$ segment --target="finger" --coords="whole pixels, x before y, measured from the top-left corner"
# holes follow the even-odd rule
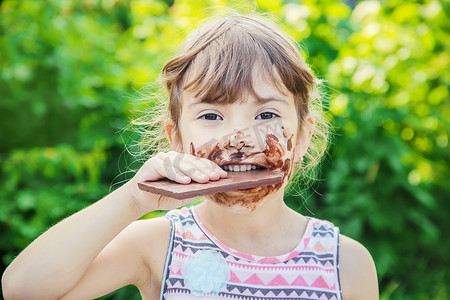
[[[203,178],[207,178],[209,180],[216,180],[220,179],[220,174],[212,169],[209,165],[202,161],[193,157],[184,160],[175,167],[179,167],[179,170],[185,174],[189,176],[199,176],[200,178],[199,179],[203,180]]]
[[[180,170],[184,175],[189,176],[192,180],[197,182],[200,183],[205,183],[213,179],[208,175],[207,175],[200,170],[198,169],[196,169],[196,167],[192,165],[189,166]]]
[[[215,180],[217,180],[221,178],[225,178],[227,176],[227,172],[222,169],[222,168],[212,161],[204,158],[196,158],[196,162],[197,161],[203,166],[204,170],[207,170],[210,174],[214,174]]]
[[[173,181],[184,184],[187,184],[191,182],[191,178],[173,166],[169,159],[166,156],[164,159],[160,159],[159,162],[154,164],[155,171],[162,177],[165,177]]]
[[[174,158],[173,154],[168,154],[159,157],[160,161],[157,165],[156,171],[163,176],[180,183],[189,183],[191,179],[199,183],[205,183],[209,181],[210,177],[204,173],[194,165],[187,162],[188,159],[183,155],[179,155]],[[188,177],[189,181],[185,178]]]
[[[169,155],[175,155],[174,162],[175,165],[179,164],[181,169],[189,175],[189,165],[185,165],[184,163],[188,162],[196,167],[195,168],[204,174],[208,176],[210,180],[217,180],[221,178],[225,178],[227,175],[226,171],[225,171],[211,160],[205,158],[201,158],[188,154],[182,154],[174,152],[175,153],[169,153]]]
[[[173,152],[169,152],[165,159],[167,163],[171,162],[173,166],[187,176],[191,177],[195,181],[201,183],[205,183],[211,180],[217,180],[221,178],[221,174],[215,171],[211,167],[211,165],[206,163],[208,160],[198,158],[194,156],[188,154]]]
[[[227,177],[227,172],[224,170],[218,165],[212,161],[211,160],[207,160],[208,163],[214,171],[220,174],[220,178],[224,178]]]

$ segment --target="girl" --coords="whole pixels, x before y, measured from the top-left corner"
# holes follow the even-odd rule
[[[263,18],[235,15],[204,25],[190,35],[176,56],[164,66],[161,77],[168,91],[168,101],[164,129],[173,151],[159,153],[147,161],[129,182],[96,203],[55,225],[33,242],[13,261],[4,274],[2,281],[5,299],[89,299],[98,297],[129,284],[137,285],[143,299],[378,299],[377,281],[374,264],[368,251],[356,241],[339,234],[338,229],[329,222],[305,217],[287,207],[283,201],[283,194],[295,162],[300,163],[303,171],[315,165],[323,153],[326,137],[319,107],[314,104],[313,92],[317,82],[295,46],[275,25]],[[221,180],[230,172],[252,172],[257,167],[284,172],[283,182],[279,184],[206,196],[204,202],[189,209],[173,210],[193,200],[182,201],[142,191],[138,187],[138,183],[146,180],[155,181],[166,177],[180,184]],[[171,210],[165,218],[135,221],[152,210]]]

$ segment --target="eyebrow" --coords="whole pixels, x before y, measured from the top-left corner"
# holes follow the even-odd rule
[[[277,102],[286,105],[288,105],[288,103],[285,99],[276,97],[272,97],[262,98],[258,97],[255,101],[261,104],[264,104],[272,102]],[[191,107],[196,105],[205,104],[205,103],[204,101],[198,100],[194,102],[193,102],[188,105],[188,107]],[[206,103],[207,104],[213,104],[211,103]]]
[[[257,102],[264,104],[271,102],[276,102],[281,103],[285,105],[288,105],[288,103],[285,99],[276,97],[269,97],[267,98],[259,98],[258,97]]]

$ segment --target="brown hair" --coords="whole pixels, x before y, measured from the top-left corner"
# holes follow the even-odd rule
[[[186,38],[177,55],[164,65],[160,78],[166,89],[168,100],[161,104],[161,108],[166,110],[163,119],[171,121],[178,133],[178,120],[180,119],[182,103],[181,94],[185,88],[195,92],[195,96],[208,103],[232,103],[243,99],[243,94],[248,93],[256,95],[252,85],[253,67],[258,63],[266,73],[270,81],[282,91],[280,84],[284,85],[294,96],[300,129],[303,126],[312,126],[304,121],[309,112],[315,121],[311,143],[303,163],[303,171],[313,170],[324,154],[327,145],[328,127],[324,119],[320,100],[317,96],[317,86],[320,82],[313,74],[303,59],[295,43],[288,38],[276,25],[267,19],[259,16],[237,15],[232,15],[215,21],[207,23],[195,30]],[[146,137],[144,146],[148,146],[149,138],[156,138],[155,134],[143,133]],[[274,75],[273,68],[275,68],[281,81]]]
[[[234,15],[207,24],[194,31],[186,40],[178,55],[167,62],[162,69],[161,79],[167,89],[169,96],[169,116],[176,126],[181,112],[181,93],[183,89],[190,89],[197,92],[195,96],[203,102],[212,103],[232,103],[242,98],[242,94],[246,92],[255,95],[252,83],[253,67],[256,63],[260,63],[274,84],[279,86],[279,82],[273,75],[273,67],[275,67],[284,85],[295,97],[300,124],[308,112],[308,102],[311,92],[316,84],[316,80],[293,43],[282,35],[277,27],[267,21],[260,18],[240,15]],[[197,74],[193,74],[195,69]]]

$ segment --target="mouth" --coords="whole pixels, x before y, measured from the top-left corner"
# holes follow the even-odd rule
[[[223,170],[230,172],[242,172],[251,171],[259,169],[264,169],[266,168],[257,165],[251,164],[227,164],[221,166]]]

